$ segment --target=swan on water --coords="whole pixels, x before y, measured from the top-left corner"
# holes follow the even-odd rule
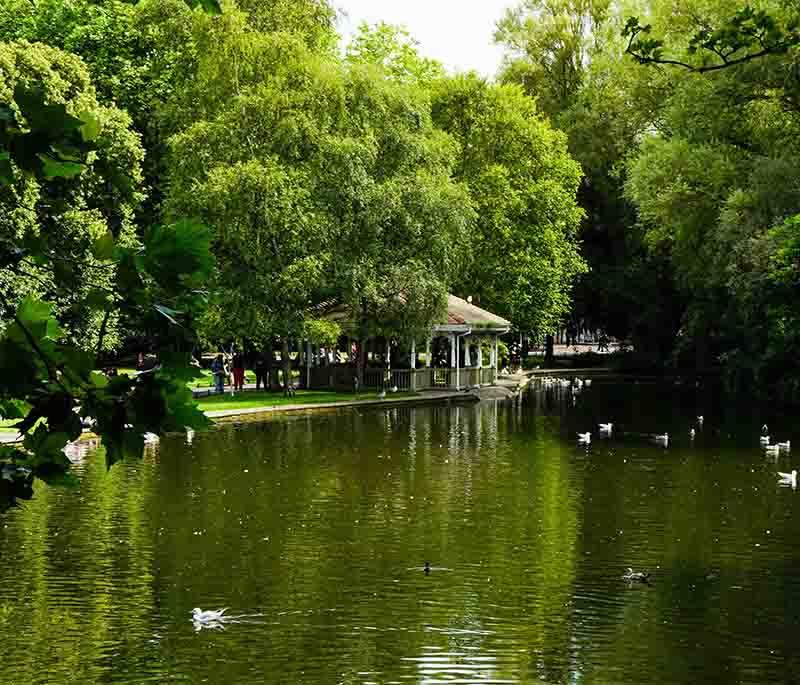
[[[216,610],[205,610],[195,607],[192,611],[192,620],[201,623],[209,623],[224,620],[224,614],[228,608],[224,608]]]
[[[600,423],[598,426],[600,432],[609,433],[611,433],[613,429],[613,424],[611,423]]]
[[[585,443],[587,444],[591,442],[591,433],[587,432],[588,433],[579,433],[577,434],[579,443]]]

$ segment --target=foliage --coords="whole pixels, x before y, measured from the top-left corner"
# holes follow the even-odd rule
[[[2,221],[1,299],[3,328],[0,344],[0,418],[20,419],[16,426],[24,436],[22,447],[3,446],[0,458],[28,466],[41,475],[65,468],[68,462],[61,448],[80,434],[83,417],[94,421],[94,430],[104,438],[110,463],[129,453],[141,453],[144,433],[205,426],[206,420],[193,404],[186,385],[188,354],[181,353],[181,339],[190,335],[188,329],[175,336],[177,317],[197,307],[198,292],[210,269],[209,240],[206,228],[190,220],[150,229],[139,242],[130,232],[130,216],[139,195],[141,149],[124,113],[97,104],[86,69],[79,59],[51,47],[21,43],[0,44],[0,106],[4,113],[2,129],[8,172],[0,189]],[[134,379],[124,375],[110,379],[96,371],[95,354],[77,345],[84,330],[70,315],[77,311],[84,321],[100,317],[96,348],[101,349],[111,318],[122,312],[139,320],[161,344],[160,366]],[[62,321],[72,328],[72,341]],[[54,312],[53,301],[62,311]]]
[[[7,150],[7,173],[0,191],[0,248],[5,257],[0,279],[7,299],[13,307],[26,295],[46,296],[55,306],[60,320],[70,338],[84,348],[106,349],[118,343],[119,312],[96,307],[91,303],[106,296],[104,292],[113,282],[116,265],[107,263],[107,253],[116,243],[131,247],[137,244],[132,213],[142,198],[140,191],[142,149],[126,115],[114,107],[103,107],[97,104],[85,66],[75,57],[46,46],[16,43],[0,45],[0,106],[6,113],[0,126],[0,145]]]
[[[795,78],[797,8],[777,2],[762,3],[758,9],[730,7],[727,3],[708,2],[699,15],[689,3],[683,3],[678,13],[669,3],[654,3],[646,34],[664,37],[644,39],[637,20],[630,20],[625,31],[639,62],[681,66],[687,69],[659,70],[651,91],[658,87],[662,104],[651,116],[650,129],[629,161],[626,194],[636,207],[650,252],[665,256],[673,267],[686,307],[676,350],[679,360],[702,368],[720,364],[728,380],[740,387],[755,387],[797,399],[800,374],[796,360],[796,273],[790,263],[796,215],[800,212],[800,193],[796,182],[800,102]],[[646,80],[655,72],[642,70]]]
[[[520,83],[528,94],[536,98],[538,108],[552,117],[568,108],[584,82],[587,66],[599,46],[600,35],[598,30],[605,21],[609,12],[610,0],[522,0],[518,5],[507,10],[497,26],[495,40],[507,48],[502,78],[506,81]]]
[[[444,68],[438,61],[421,56],[418,49],[418,44],[405,28],[381,22],[372,27],[365,22],[359,25],[357,33],[347,47],[345,59],[349,65],[367,64],[378,66],[388,78],[401,83],[429,85],[431,81],[444,75]]]
[[[585,268],[577,250],[576,233],[582,214],[574,199],[581,175],[580,168],[568,154],[564,135],[553,130],[537,113],[533,100],[514,85],[491,85],[472,74],[437,81],[432,88],[434,122],[458,141],[460,150],[455,177],[467,184],[478,216],[476,227],[470,237],[474,257],[458,278],[458,286],[463,292],[473,295],[481,305],[510,319],[521,331],[551,332],[570,309],[570,292],[574,277]]]
[[[690,37],[686,51],[691,56],[700,55],[700,62],[693,63],[664,57],[664,41],[651,36],[652,24],[641,25],[637,16],[629,18],[621,35],[628,38],[627,52],[641,64],[658,64],[679,66],[698,73],[706,73],[732,67],[768,56],[785,54],[800,44],[800,15],[790,15],[784,23],[767,10],[747,5],[743,8],[737,9],[716,28],[705,22],[701,22],[696,33]]]
[[[450,138],[434,130],[423,94],[360,67],[347,68],[309,54],[300,41],[282,34],[263,34],[248,28],[241,18],[230,12],[229,27],[201,60],[206,118],[172,139],[171,190],[168,207],[170,214],[196,213],[214,227],[217,263],[214,325],[220,325],[218,333],[244,331],[255,337],[301,338],[308,331],[315,304],[331,298],[351,304],[358,315],[362,335],[390,332],[401,337],[428,327],[441,313],[447,285],[464,247],[463,237],[473,213],[463,189],[449,178],[456,148]],[[234,53],[239,61],[235,83],[226,65]]]

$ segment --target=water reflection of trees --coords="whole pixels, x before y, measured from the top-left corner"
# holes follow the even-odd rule
[[[3,566],[0,570],[0,644],[27,644],[11,654],[23,683],[48,670],[57,682],[96,682],[146,674],[220,682],[354,682],[445,677],[556,682],[689,682],[691,674],[707,673],[708,663],[744,682],[770,682],[769,665],[744,663],[754,646],[738,638],[749,634],[740,592],[757,591],[773,616],[788,592],[785,568],[793,556],[759,555],[753,547],[768,528],[781,540],[800,532],[767,492],[743,489],[741,460],[723,458],[712,465],[688,451],[598,443],[586,454],[566,436],[610,409],[602,392],[573,404],[570,395],[530,396],[524,402],[288,415],[248,426],[226,426],[187,445],[168,438],[143,464],[121,464],[106,473],[101,454],[83,460],[79,491],[44,488],[0,529]],[[265,624],[206,638],[192,633],[187,611],[197,605],[266,613]],[[653,588],[628,588],[619,578],[626,565],[659,570]],[[779,654],[788,617],[761,632]],[[645,408],[614,399],[625,420],[642,421]],[[426,576],[419,569],[426,560],[443,569]],[[705,645],[702,651],[687,652],[687,644]],[[711,569],[723,580],[706,579]]]

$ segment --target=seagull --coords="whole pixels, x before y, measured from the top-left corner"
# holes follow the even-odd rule
[[[587,432],[588,433],[579,433],[577,434],[578,438],[578,442],[581,443],[587,444],[591,442],[591,433]]]
[[[192,611],[192,620],[199,623],[207,623],[218,622],[224,620],[224,613],[228,610],[226,608],[215,610],[202,610],[196,607]]]
[[[623,576],[623,579],[630,582],[635,582],[648,583],[650,578],[650,573],[641,572],[637,572],[633,571],[633,569],[629,567],[626,572]]]
[[[793,470],[789,473],[778,472],[778,476],[780,480],[780,484],[789,485],[793,488],[797,488],[797,470]]]
[[[611,423],[600,423],[598,426],[600,432],[609,433],[611,433],[613,428],[613,424]]]
[[[783,451],[790,451],[791,449],[791,443],[788,439],[787,441],[777,443],[778,448]]]
[[[661,435],[654,435],[653,440],[657,443],[662,445],[667,446],[669,441],[669,437],[667,433]]]

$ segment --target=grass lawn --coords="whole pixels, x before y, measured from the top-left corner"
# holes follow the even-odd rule
[[[197,405],[204,411],[209,411],[235,409],[247,409],[265,406],[274,406],[298,404],[309,404],[377,399],[377,393],[373,392],[357,393],[359,394],[321,391],[308,391],[298,390],[294,397],[284,397],[281,392],[252,392],[238,393],[232,396],[228,391],[223,395],[200,398]],[[408,392],[388,393],[387,398],[407,397],[416,394]]]

